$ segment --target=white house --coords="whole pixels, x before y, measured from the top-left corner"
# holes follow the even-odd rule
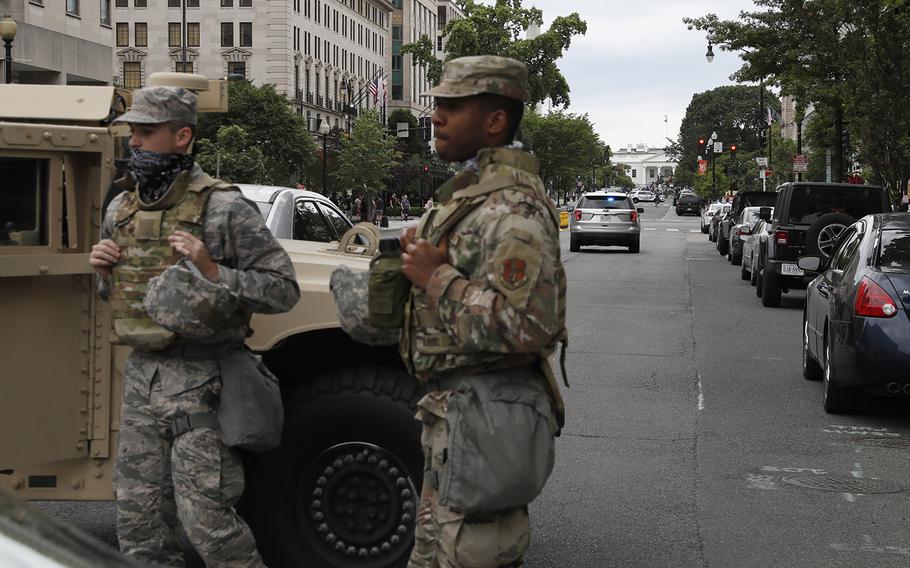
[[[611,159],[612,163],[624,164],[630,167],[629,175],[638,187],[645,187],[658,180],[659,175],[664,181],[674,174],[677,163],[667,156],[663,148],[650,148],[647,144],[639,143],[635,145],[630,144],[624,147],[613,149],[613,155]]]

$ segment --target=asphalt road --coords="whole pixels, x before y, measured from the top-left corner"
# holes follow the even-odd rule
[[[909,401],[875,400],[856,416],[828,416],[821,406],[821,384],[803,380],[800,367],[801,291],[787,295],[779,309],[762,308],[752,289],[701,234],[697,217],[678,218],[668,206],[646,206],[640,255],[626,253],[626,249],[590,247],[577,254],[568,252],[568,233],[562,233],[563,257],[568,277],[569,376],[572,387],[564,392],[568,409],[567,425],[557,443],[557,466],[543,494],[532,506],[532,546],[526,563],[529,568],[603,568],[910,567],[910,411]],[[43,506],[108,542],[114,542],[113,509],[109,504],[49,504]],[[799,487],[791,483],[831,487],[835,492]],[[898,493],[873,493],[896,488]]]

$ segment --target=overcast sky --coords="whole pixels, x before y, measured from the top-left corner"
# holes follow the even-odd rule
[[[524,0],[523,5],[539,7],[543,12],[546,27],[557,16],[578,12],[588,25],[587,35],[574,38],[570,48],[558,64],[569,84],[571,100],[570,112],[588,114],[601,138],[615,149],[631,143],[643,142],[663,148],[666,134],[676,140],[681,121],[693,94],[730,83],[729,76],[740,67],[741,61],[735,54],[715,50],[716,58],[710,65],[705,59],[706,45],[704,33],[694,30],[690,32],[682,22],[682,17],[697,17],[713,11],[722,18],[736,18],[741,10],[753,10],[752,0]]]

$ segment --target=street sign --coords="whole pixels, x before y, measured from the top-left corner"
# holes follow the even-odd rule
[[[715,141],[714,144],[714,152],[715,154],[719,154],[723,153],[723,143],[719,141]]]
[[[755,160],[759,168],[763,168],[763,169],[768,167],[768,158],[766,157],[756,157]]]
[[[804,154],[798,154],[793,157],[793,173],[806,173],[808,170],[808,156]]]
[[[698,160],[698,175],[706,175],[707,171],[708,161],[706,160]]]
[[[397,138],[409,138],[409,123],[405,122],[398,122],[396,124]]]

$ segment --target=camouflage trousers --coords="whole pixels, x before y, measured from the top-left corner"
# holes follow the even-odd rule
[[[517,507],[491,512],[465,514],[440,504],[437,498],[438,480],[450,449],[446,416],[448,399],[453,391],[433,391],[424,396],[418,403],[417,419],[423,423],[421,440],[425,459],[423,485],[416,518],[415,543],[407,568],[521,568],[530,540],[528,506]]]
[[[233,509],[244,489],[243,468],[237,451],[222,444],[217,430],[207,427],[196,428],[173,438],[170,429],[171,422],[178,417],[196,414],[215,414],[221,386],[217,361],[211,360],[187,360],[134,351],[126,363],[116,476],[118,536],[121,549],[124,553],[154,564],[177,567],[186,566],[178,536],[182,530],[208,567],[264,567],[250,529]]]

